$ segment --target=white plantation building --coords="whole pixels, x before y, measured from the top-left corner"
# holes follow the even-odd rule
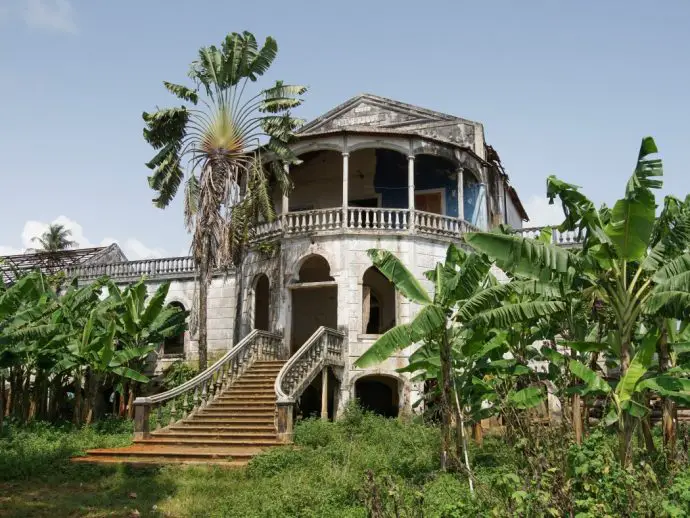
[[[216,273],[209,291],[208,344],[210,358],[226,357],[195,385],[199,397],[213,398],[242,374],[251,363],[262,358],[281,362],[276,386],[278,434],[289,433],[293,411],[320,411],[335,416],[349,399],[357,397],[368,407],[390,415],[409,408],[419,395],[407,376],[395,371],[406,365],[410,350],[405,350],[374,368],[360,371],[352,364],[381,334],[396,324],[408,322],[418,309],[395,292],[391,284],[372,265],[366,250],[380,247],[394,252],[418,278],[444,259],[447,247],[469,229],[488,229],[503,223],[519,229],[529,219],[494,150],[485,141],[483,124],[363,93],[310,122],[300,130],[292,148],[303,162],[289,171],[295,186],[287,197],[275,190],[276,221],[260,227],[245,261],[233,271]],[[69,270],[84,282],[106,273],[118,282],[130,283],[145,275],[152,291],[159,283],[170,280],[169,302],[191,310],[195,295],[195,269],[190,257],[178,257],[136,261],[99,262],[77,261]],[[173,361],[197,357],[197,338],[189,331],[181,338],[169,340],[158,353],[156,368],[158,373]],[[149,412],[165,402],[154,398],[146,403]],[[166,398],[177,398],[183,390]]]

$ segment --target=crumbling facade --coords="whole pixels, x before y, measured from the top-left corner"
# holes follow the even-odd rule
[[[336,413],[353,396],[374,410],[391,416],[411,407],[420,390],[395,369],[405,366],[411,350],[405,349],[373,369],[358,370],[352,364],[385,330],[411,319],[419,308],[397,294],[390,283],[372,265],[366,250],[382,247],[395,253],[419,279],[445,257],[446,248],[466,231],[506,224],[519,229],[528,218],[493,149],[485,144],[483,124],[363,93],[302,127],[292,148],[303,162],[289,171],[295,187],[287,197],[275,190],[276,221],[260,226],[244,262],[233,271],[216,274],[209,291],[208,347],[211,360],[232,348],[235,342],[257,328],[281,335],[287,358],[295,354],[322,325],[344,335],[344,364],[332,373],[337,378],[331,403]],[[170,279],[169,302],[191,310],[195,297],[195,270],[190,258],[181,257],[81,266],[73,272],[86,280],[105,273],[125,284],[146,275],[151,289]],[[179,358],[195,359],[198,347],[192,329],[182,340],[166,342],[159,352],[156,368],[158,372]]]

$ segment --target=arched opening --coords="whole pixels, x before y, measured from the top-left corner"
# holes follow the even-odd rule
[[[324,257],[317,255],[312,255],[304,261],[299,271],[298,282],[291,285],[292,304],[291,347],[292,354],[321,326],[337,329],[337,286],[330,273],[330,266]]]
[[[185,332],[183,331],[177,335],[166,338],[163,345],[163,355],[184,355]],[[183,304],[177,301],[173,301],[168,304],[168,307],[178,308],[182,311],[186,310]]]
[[[254,329],[269,331],[269,305],[270,289],[268,277],[264,274],[260,274],[256,280],[254,291]]]
[[[449,159],[434,155],[420,154],[415,157],[415,210],[419,211],[456,217],[458,216],[457,165]]]
[[[333,277],[330,276],[330,266],[325,258],[319,255],[312,255],[305,260],[299,270],[299,282],[302,283],[333,281]]]
[[[396,322],[396,297],[394,285],[375,267],[370,267],[364,274],[363,278],[362,293],[362,332],[366,334],[380,334],[384,333],[395,326]]]
[[[290,167],[290,176],[294,186],[289,195],[289,211],[293,212],[306,210],[330,208],[342,206],[342,152],[327,150],[317,150],[300,154],[298,158],[302,161],[300,165]],[[274,189],[274,203],[277,207],[281,206],[282,194],[279,189]]]
[[[363,409],[387,417],[397,417],[399,413],[400,394],[400,381],[394,377],[382,375],[368,375],[360,378],[355,382],[354,389],[354,395]]]

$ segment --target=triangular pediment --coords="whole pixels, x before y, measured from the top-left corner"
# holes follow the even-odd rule
[[[307,124],[298,133],[302,135],[315,134],[340,130],[363,130],[370,129],[398,131],[412,130],[416,127],[436,123],[445,123],[462,120],[456,117],[429,110],[412,105],[368,94],[363,94],[353,98]]]

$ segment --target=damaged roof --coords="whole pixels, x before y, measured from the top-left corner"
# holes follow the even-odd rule
[[[0,256],[0,277],[5,284],[11,284],[21,275],[35,270],[39,270],[47,274],[53,274],[70,267],[88,264],[96,264],[127,261],[126,257],[117,244],[114,243],[108,246],[65,250],[53,252],[43,251],[33,251],[28,253],[4,256]]]

